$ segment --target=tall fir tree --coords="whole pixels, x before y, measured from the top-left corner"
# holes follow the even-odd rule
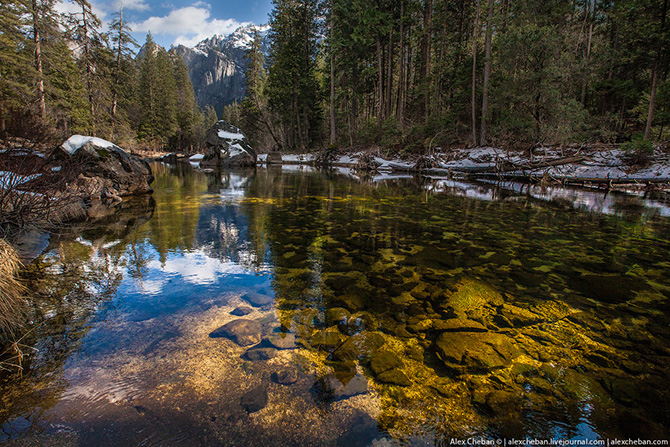
[[[306,151],[318,138],[322,119],[320,107],[320,93],[316,76],[317,40],[319,9],[318,0],[273,0],[273,9],[270,15],[270,26],[271,48],[270,52],[271,64],[268,77],[268,96],[271,108],[279,118],[283,135],[282,145],[285,150]]]

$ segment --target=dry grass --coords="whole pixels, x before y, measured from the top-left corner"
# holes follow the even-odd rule
[[[0,239],[0,333],[13,334],[14,330],[20,325],[24,310],[24,301],[23,297],[25,290],[24,286],[18,281],[17,276],[19,270],[22,266],[18,255],[12,246],[3,239]]]

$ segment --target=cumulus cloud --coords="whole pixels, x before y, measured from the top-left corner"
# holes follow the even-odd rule
[[[146,2],[146,0],[115,0],[111,1],[90,1],[92,10],[100,20],[104,22],[111,18],[111,14],[118,12],[121,8],[122,2],[124,10],[143,11],[147,11],[151,8]],[[57,12],[64,13],[77,13],[81,11],[81,7],[78,5],[70,1],[57,1],[54,5]]]
[[[200,1],[191,6],[173,10],[167,15],[162,17],[152,16],[141,22],[129,24],[135,32],[150,32],[155,35],[176,36],[172,44],[191,46],[204,39],[214,34],[226,35],[231,33],[240,26],[250,24],[246,22],[239,22],[234,19],[212,19],[208,4]]]

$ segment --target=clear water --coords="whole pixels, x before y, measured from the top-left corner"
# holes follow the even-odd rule
[[[155,165],[154,197],[132,199],[110,214],[51,236],[48,248],[27,268],[26,277],[35,298],[28,335],[21,341],[23,375],[6,374],[0,386],[0,442],[10,445],[148,446],[309,445],[454,445],[454,439],[479,443],[518,439],[568,440],[667,439],[670,432],[670,306],[670,225],[661,202],[568,190],[542,191],[413,179],[368,183],[344,176],[274,170],[208,174],[183,166]],[[256,321],[249,344],[211,335],[218,327],[237,319]],[[238,307],[247,307],[247,316],[231,315]],[[10,350],[3,365],[17,362]]]

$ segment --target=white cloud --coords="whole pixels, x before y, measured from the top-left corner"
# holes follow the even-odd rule
[[[151,8],[146,2],[146,0],[114,0],[109,2],[99,1],[90,1],[92,10],[103,23],[103,30],[107,28],[105,22],[111,19],[111,14],[115,13],[119,11],[123,2],[124,10],[143,11],[147,11]],[[78,13],[81,11],[81,7],[73,2],[65,0],[66,1],[57,1],[54,6],[56,11],[60,13]]]
[[[191,6],[173,10],[167,16],[159,17],[154,16],[138,23],[131,23],[130,27],[136,32],[150,32],[155,35],[176,36],[173,43],[179,45],[193,46],[198,42],[215,34],[226,35],[231,33],[240,26],[247,25],[247,22],[241,23],[234,19],[212,19],[208,4],[200,1]]]

